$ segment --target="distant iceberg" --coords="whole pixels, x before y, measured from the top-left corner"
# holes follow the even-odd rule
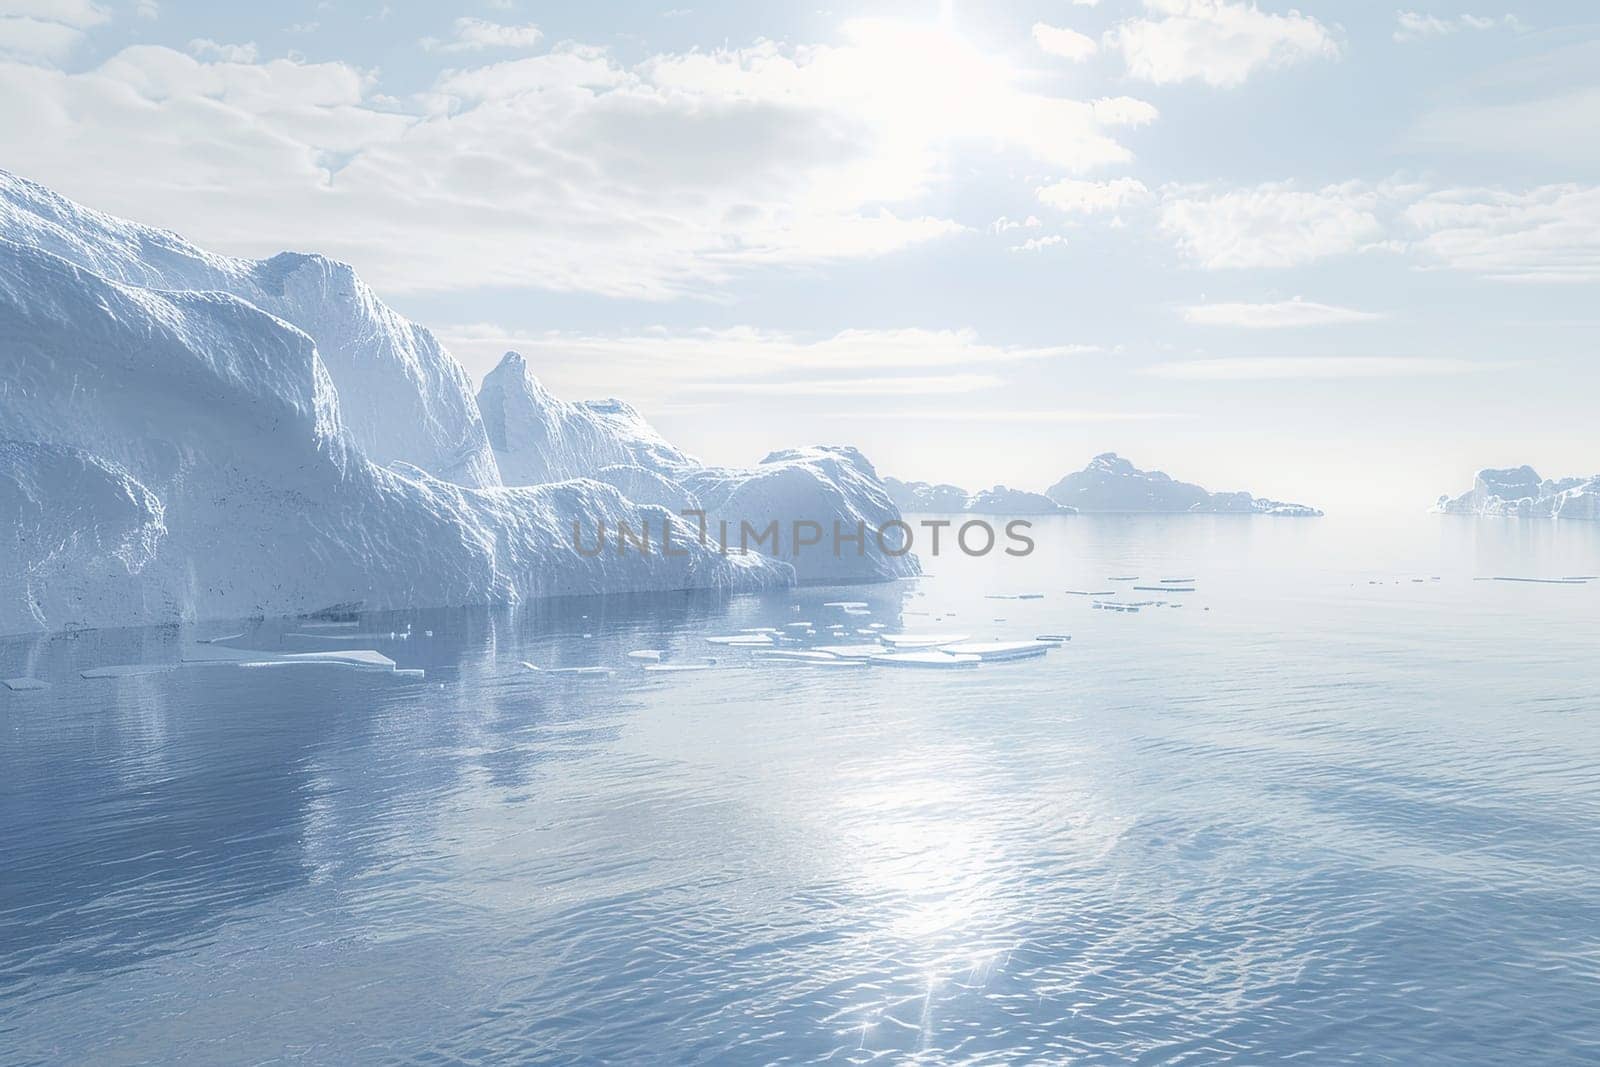
[[[1551,517],[1594,521],[1600,519],[1600,475],[1588,477],[1572,477],[1555,480],[1542,479],[1532,467],[1524,465],[1514,468],[1479,470],[1472,489],[1456,497],[1441,495],[1432,509],[1438,513],[1511,517]]]
[[[962,513],[986,516],[1025,516],[1074,513],[1077,509],[1058,504],[1042,494],[997,485],[989,489],[970,494],[963,488],[949,484],[932,484],[925,482],[905,482],[887,476],[883,482],[894,503],[904,513]]]
[[[1321,511],[1309,506],[1257,498],[1246,492],[1212,493],[1197,485],[1175,480],[1163,472],[1141,470],[1115,453],[1104,453],[1096,457],[1081,471],[1066,476],[1045,492],[1047,496],[1059,503],[1072,506],[1085,513],[1166,513],[1263,514],[1312,517],[1323,515]]]
[[[0,171],[0,550],[0,633],[305,613],[338,602],[383,609],[524,601],[541,596],[705,587],[752,591],[814,577],[873,579],[917,573],[916,557],[793,555],[792,551],[731,552],[685,537],[677,555],[577,551],[574,522],[660,529],[688,507],[795,519],[879,522],[899,515],[866,459],[850,450],[811,450],[778,456],[748,472],[706,469],[671,446],[620,400],[571,405],[548,396],[515,359],[475,398],[465,372],[432,336],[383,305],[346,265],[290,253],[257,262],[214,256],[170,234],[91,211]]]
[[[1142,471],[1115,453],[1105,453],[1095,457],[1082,471],[1066,476],[1042,494],[999,486],[971,495],[958,486],[884,478],[884,484],[898,507],[905,512],[971,513],[985,515],[1027,515],[1087,513],[1169,513],[1254,514],[1315,517],[1324,514],[1314,507],[1256,497],[1246,492],[1210,492],[1200,486],[1178,481],[1159,471]]]

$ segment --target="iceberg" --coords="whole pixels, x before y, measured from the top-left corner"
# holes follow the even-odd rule
[[[570,405],[545,393],[518,357],[506,359],[475,395],[464,371],[430,333],[386,307],[349,267],[316,256],[287,253],[260,261],[211,255],[173,234],[102,215],[0,170],[0,542],[9,562],[0,578],[0,633],[310,614],[334,602],[346,611],[519,602],[537,597],[696,588],[750,591],[812,579],[885,579],[919,573],[915,556],[892,557],[871,546],[858,557],[775,545],[744,552],[674,534],[675,552],[581,552],[575,523],[660,530],[684,511],[877,525],[899,517],[870,464],[853,449],[812,449],[776,454],[754,470],[710,469],[670,445],[633,409],[617,399]]]
[[[969,495],[965,489],[949,484],[933,484],[918,481],[904,482],[892,477],[884,477],[883,483],[892,500],[903,513],[957,513],[966,511]]]
[[[1110,513],[1170,513],[1265,514],[1310,517],[1322,516],[1321,510],[1308,506],[1257,498],[1246,492],[1212,493],[1197,485],[1175,480],[1163,472],[1141,470],[1115,453],[1105,453],[1095,457],[1083,470],[1066,476],[1046,491],[1046,495],[1058,503],[1072,506],[1081,512]]]
[[[1000,485],[972,494],[955,485],[920,482],[903,482],[893,478],[884,478],[884,484],[896,506],[904,513],[966,514],[1003,517],[1074,513],[1076,508],[1059,504],[1044,495]]]
[[[970,514],[989,516],[1025,516],[1076,513],[1077,507],[1059,504],[1044,494],[1008,488],[1001,484],[972,495],[963,511]]]
[[[1508,517],[1548,517],[1594,521],[1600,520],[1600,475],[1552,480],[1542,479],[1531,466],[1480,470],[1475,477],[1473,488],[1457,497],[1440,496],[1433,509],[1437,513]]]

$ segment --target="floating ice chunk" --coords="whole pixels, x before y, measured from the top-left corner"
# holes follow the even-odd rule
[[[1064,634],[1040,634],[1035,636],[1035,640],[1050,642],[1058,644],[1071,640],[1071,636]]]
[[[870,616],[872,613],[871,609],[863,607],[861,608],[848,608],[844,609],[844,614],[855,617],[864,616]]]
[[[668,664],[648,664],[642,669],[647,672],[664,673],[673,673],[707,671],[719,669],[716,664],[708,663],[699,664],[689,663],[672,663]]]
[[[824,602],[823,607],[844,609],[844,610],[869,608],[868,602],[846,601]]]
[[[849,668],[864,668],[870,666],[869,660],[864,659],[835,659],[807,661],[796,664],[808,669]]]
[[[901,633],[897,634],[879,634],[880,640],[896,648],[926,648],[939,647],[971,639],[969,634],[926,634]]]
[[[966,642],[940,646],[940,651],[953,655],[973,655],[984,661],[1006,660],[1024,658],[1042,655],[1055,646],[1055,642],[1033,641],[993,642]]]
[[[890,666],[925,668],[969,668],[978,666],[982,661],[980,657],[975,655],[956,655],[936,650],[897,652],[876,655],[870,658],[869,663]]]
[[[41,680],[25,677],[16,677],[14,678],[0,679],[0,684],[10,691],[35,691],[49,688],[49,684]]]
[[[641,660],[660,661],[664,654],[664,650],[656,649],[641,649],[628,652],[627,657],[633,659]]]
[[[778,628],[772,627],[757,627],[753,628],[746,628],[739,631],[742,634],[777,634],[781,632]]]
[[[880,644],[858,644],[854,645],[836,645],[818,646],[814,651],[825,653],[834,658],[856,660],[865,660],[873,656],[884,654],[884,646]]]
[[[1029,593],[1025,594],[986,594],[984,599],[1007,600],[1026,600],[1043,599],[1045,594],[1039,593]]]
[[[1065,590],[1066,595],[1097,597],[1104,597],[1116,595],[1116,591],[1112,590],[1096,591],[1072,590]]]
[[[1197,590],[1192,586],[1160,585],[1154,586],[1147,586],[1137,585],[1132,588],[1137,591],[1172,592],[1193,592]]]
[[[803,630],[811,628],[813,624],[807,621],[799,621],[785,624],[785,629],[798,630]]]
[[[773,638],[768,634],[745,634],[726,636],[711,636],[703,638],[709,643],[737,647],[759,647],[773,644]]]
[[[394,660],[374,650],[343,650],[337,651],[277,654],[268,654],[266,659],[248,661],[248,666],[312,664],[325,664],[345,666],[360,670],[392,672],[397,668]]]
[[[556,675],[586,677],[601,677],[611,675],[615,673],[613,668],[601,666],[580,666],[578,667],[548,668],[542,672],[551,675]]]
[[[425,678],[425,670],[421,668],[397,668],[394,672],[396,676],[414,679],[421,679]]]
[[[179,663],[154,663],[150,664],[133,664],[113,665],[81,671],[81,677],[88,679],[135,677],[167,673],[178,669]]]
[[[1164,584],[1174,584],[1185,585],[1194,583],[1197,579],[1192,578],[1162,578],[1158,580]]]
[[[837,658],[826,651],[819,650],[788,650],[772,649],[770,650],[758,650],[755,654],[761,658],[784,661],[830,661]]]
[[[244,633],[229,634],[198,639],[200,644],[215,644],[244,638]]]
[[[1492,580],[1504,582],[1515,582],[1541,584],[1553,584],[1576,585],[1586,584],[1587,579],[1577,578],[1540,578],[1495,576]]]
[[[322,622],[310,621],[300,623],[301,629],[335,630],[346,629],[352,629],[360,624],[356,621],[326,621]]]
[[[1110,577],[1106,580],[1114,582],[1132,582],[1138,580],[1138,576],[1116,576],[1114,577]]]

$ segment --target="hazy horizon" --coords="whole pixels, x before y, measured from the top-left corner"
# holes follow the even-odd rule
[[[0,1],[0,165],[103,211],[170,228],[215,251],[256,257],[291,248],[348,260],[388,301],[441,336],[477,382],[508,348],[522,351],[550,390],[569,399],[622,396],[689,452],[726,464],[805,443],[853,444],[898,479],[1042,490],[1104,451],[1214,490],[1242,490],[1347,514],[1424,512],[1440,494],[1464,492],[1478,468],[1532,464],[1545,478],[1597,473],[1593,443],[1573,431],[1593,420],[1593,286],[1600,274],[1598,23],[1576,2],[1523,10],[1185,0],[1081,0],[1001,6],[865,2],[823,13],[773,5],[617,5],[587,12],[497,0],[460,12],[292,2],[248,11],[164,0]]]

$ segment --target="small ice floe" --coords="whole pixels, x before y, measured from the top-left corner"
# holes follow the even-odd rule
[[[834,645],[818,646],[814,651],[824,653],[835,659],[864,661],[870,658],[884,653],[884,646],[880,644],[856,644],[854,645]]]
[[[1116,595],[1116,591],[1112,590],[1096,591],[1072,590],[1065,590],[1066,595],[1097,597],[1106,597]]]
[[[940,651],[953,655],[973,655],[986,662],[1025,658],[1043,655],[1056,646],[1056,642],[1032,641],[988,642],[965,642],[940,646]]]
[[[778,628],[772,627],[757,627],[753,628],[746,628],[739,631],[740,634],[777,634],[781,632]]]
[[[674,673],[708,671],[718,669],[717,665],[710,663],[663,663],[659,664],[647,664],[642,670],[655,673]]]
[[[300,623],[300,628],[304,630],[314,629],[319,630],[330,630],[353,629],[360,624],[355,620],[347,621],[306,621]]]
[[[1064,634],[1040,634],[1035,636],[1035,640],[1057,644],[1063,643],[1071,640],[1071,636]]]
[[[626,654],[627,658],[639,660],[646,660],[659,662],[664,654],[664,650],[656,649],[640,649],[631,651]]]
[[[1165,584],[1171,584],[1186,585],[1196,583],[1196,578],[1160,578],[1159,582]]]
[[[1159,585],[1155,586],[1148,586],[1136,585],[1132,588],[1137,591],[1170,592],[1193,592],[1197,590],[1194,586]]]
[[[785,662],[821,662],[832,661],[837,658],[826,652],[819,650],[793,650],[770,649],[756,651],[755,655],[764,659]]]
[[[216,644],[229,641],[243,639],[246,634],[240,633],[236,633],[197,639],[201,644]]]
[[[893,652],[876,655],[870,658],[869,663],[877,665],[934,669],[970,668],[978,666],[982,661],[978,655],[957,655],[937,650],[923,650],[921,651]]]
[[[434,636],[434,631],[431,629],[425,629],[424,632],[424,636],[430,638]]]
[[[1133,582],[1138,580],[1140,576],[1114,576],[1107,579],[1108,581],[1117,582]]]
[[[767,633],[753,633],[751,634],[739,634],[727,636],[708,636],[703,639],[709,643],[720,645],[738,647],[761,647],[773,644],[773,637]]]
[[[858,609],[864,609],[869,607],[868,602],[846,601],[834,601],[832,602],[826,602],[821,606],[829,608],[836,608],[845,610]]]
[[[16,677],[12,678],[0,679],[0,685],[11,691],[35,691],[49,688],[49,684],[37,679],[26,677]]]
[[[81,671],[81,678],[90,679],[136,677],[160,674],[176,671],[180,665],[175,663],[155,663],[151,664],[132,664],[112,665]]]
[[[971,639],[969,634],[918,634],[910,633],[886,634],[877,635],[886,644],[901,649],[940,647]]]
[[[809,629],[814,625],[810,622],[806,621],[799,621],[785,624],[785,628],[791,630],[802,630]]]
[[[399,668],[397,667],[393,673],[398,677],[419,680],[424,679],[426,674],[425,670],[421,668]]]
[[[542,668],[528,661],[521,661],[520,665],[526,669],[535,672],[552,675],[581,676],[605,676],[615,673],[612,668],[600,666],[588,666],[553,668]]]
[[[404,639],[408,638],[410,634],[390,632],[351,632],[340,633],[314,633],[294,632],[283,634],[285,639],[293,640],[333,642],[338,641],[375,641]]]
[[[1581,585],[1586,583],[1589,579],[1583,578],[1541,578],[1494,576],[1493,581],[1544,584]]]
[[[989,594],[985,595],[985,599],[1005,600],[1035,600],[1044,598],[1044,593],[1026,593],[1022,594]]]

